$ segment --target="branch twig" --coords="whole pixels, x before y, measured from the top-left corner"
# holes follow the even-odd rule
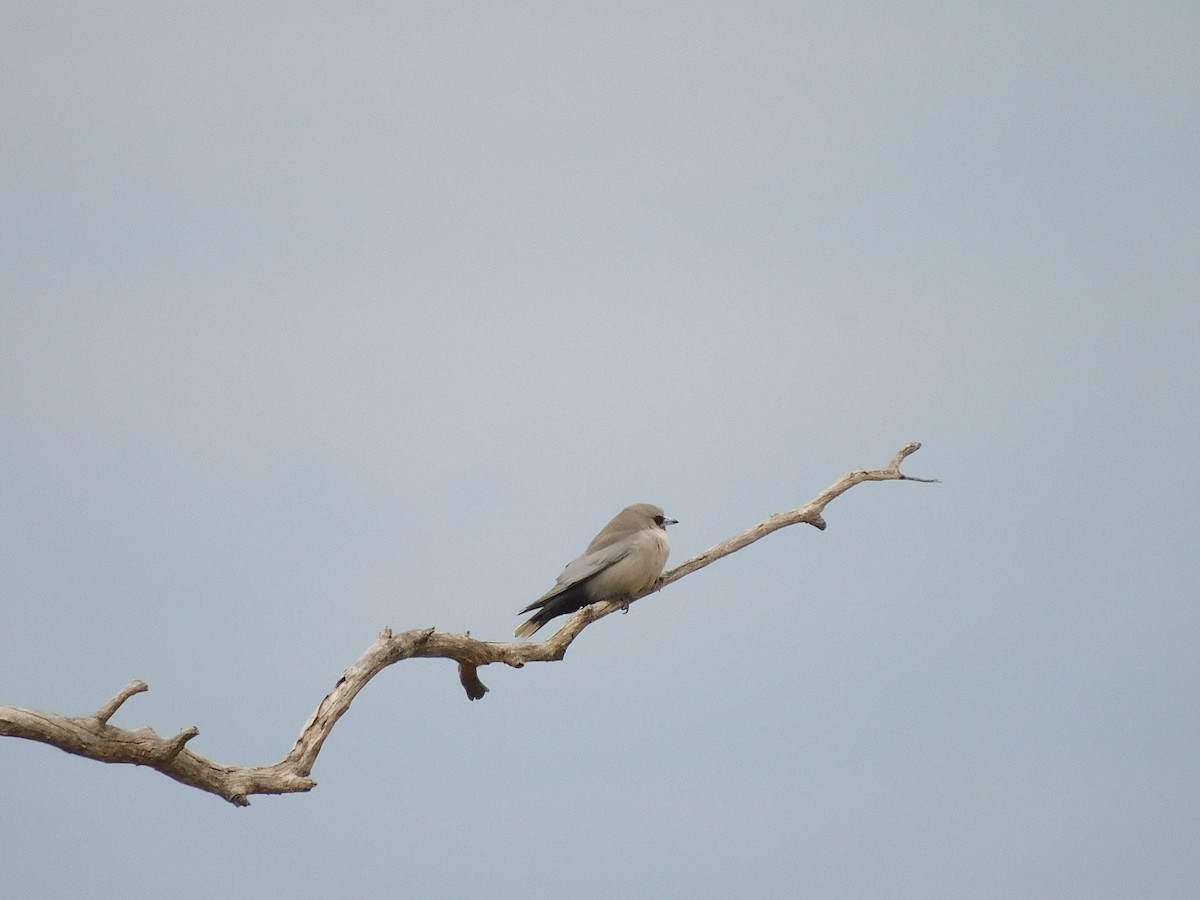
[[[146,765],[184,784],[212,793],[238,806],[248,805],[250,795],[304,792],[316,786],[310,775],[325,740],[361,690],[384,668],[409,658],[445,658],[458,662],[460,680],[470,700],[481,699],[488,690],[478,676],[478,668],[498,662],[517,668],[531,662],[561,661],[570,645],[588,625],[629,605],[606,602],[586,606],[571,616],[553,635],[538,643],[480,641],[467,634],[451,634],[427,627],[395,634],[385,627],[371,647],[346,670],[304,726],[292,749],[277,764],[253,767],[220,764],[193,753],[184,746],[200,733],[193,725],[166,739],[146,726],[132,731],[111,725],[109,720],[133,696],[148,690],[146,683],[134,680],[90,716],[72,717],[0,705],[0,734],[49,744],[72,754],[104,762]],[[689,559],[665,573],[644,597],[782,528],[803,522],[824,531],[823,511],[830,502],[856,485],[868,481],[905,480],[929,483],[937,480],[903,475],[899,466],[921,446],[912,442],[901,449],[883,469],[851,471],[805,505],[773,516]]]

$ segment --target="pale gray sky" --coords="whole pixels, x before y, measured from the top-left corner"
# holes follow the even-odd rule
[[[493,692],[469,704],[449,662],[406,662],[373,681],[325,746],[313,794],[259,799],[243,811],[142,769],[100,766],[33,743],[0,740],[0,856],[13,897],[118,897],[132,886],[176,898],[351,895],[634,897],[1195,897],[1200,890],[1200,573],[1195,462],[1200,381],[1200,10],[1193,3],[1043,4],[163,4],[6,3],[0,15],[0,702],[84,715],[136,677],[152,685],[118,714],[120,725],[201,729],[191,748],[222,761],[260,765],[282,757],[314,706],[382,627],[436,626],[500,640],[612,513],[631,501],[658,502],[674,517],[675,563],[775,511],[802,504],[848,469],[881,465],[908,440],[925,442],[906,468],[944,483],[861,485],[828,509],[829,531],[786,530],[587,630],[562,664],[482,672]]]

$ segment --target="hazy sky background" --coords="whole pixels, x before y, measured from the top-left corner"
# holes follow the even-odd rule
[[[1200,8],[1193,3],[347,3],[12,3],[0,6],[0,703],[87,715],[134,677],[152,686],[118,713],[119,725],[201,729],[190,748],[222,762],[265,765],[282,757],[316,704],[382,628],[433,626],[504,640],[565,563],[627,502],[656,501],[675,517],[673,563],[814,495],[850,468],[881,466],[908,440],[925,442],[905,468],[942,484],[863,484],[829,507],[827,532],[796,528],[777,534],[588,629],[561,664],[482,671],[492,693],[469,704],[448,661],[407,661],[374,680],[325,744],[312,794],[257,798],[244,810],[140,768],[105,766],[26,741],[0,740],[0,858],[11,897],[326,897],[1194,897],[1200,894],[1200,493],[1194,471],[1200,436]]]

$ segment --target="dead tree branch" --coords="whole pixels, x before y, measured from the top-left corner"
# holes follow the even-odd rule
[[[238,806],[248,805],[250,795],[305,792],[317,784],[310,776],[325,739],[365,685],[386,667],[409,658],[441,658],[457,661],[462,684],[470,700],[481,699],[488,689],[477,676],[479,667],[499,662],[518,669],[528,663],[562,660],[570,645],[588,625],[629,605],[603,602],[585,607],[570,617],[555,634],[538,643],[480,641],[467,634],[452,634],[429,628],[396,633],[385,627],[371,647],[343,674],[309,719],[291,750],[279,761],[269,766],[253,767],[220,764],[195,754],[184,746],[200,732],[193,726],[167,738],[146,727],[130,731],[109,723],[126,700],[149,689],[143,681],[131,682],[90,716],[73,717],[0,705],[0,735],[43,742],[69,753],[104,762],[148,766],[186,785],[212,793]],[[851,471],[802,507],[776,514],[665,572],[648,595],[786,526],[804,522],[823,531],[827,525],[821,514],[830,502],[856,485],[867,481],[906,480],[930,483],[936,480],[907,476],[899,469],[904,460],[921,447],[918,442],[904,446],[883,469]]]

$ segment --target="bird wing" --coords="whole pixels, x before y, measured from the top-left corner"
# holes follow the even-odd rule
[[[577,584],[593,576],[615,564],[630,554],[636,545],[635,541],[627,537],[608,545],[588,552],[569,563],[557,579],[557,586],[567,586]]]
[[[556,580],[556,585],[523,610],[522,613],[544,606],[547,601],[598,574],[628,556],[635,546],[635,540],[625,539],[581,556],[569,563]]]

